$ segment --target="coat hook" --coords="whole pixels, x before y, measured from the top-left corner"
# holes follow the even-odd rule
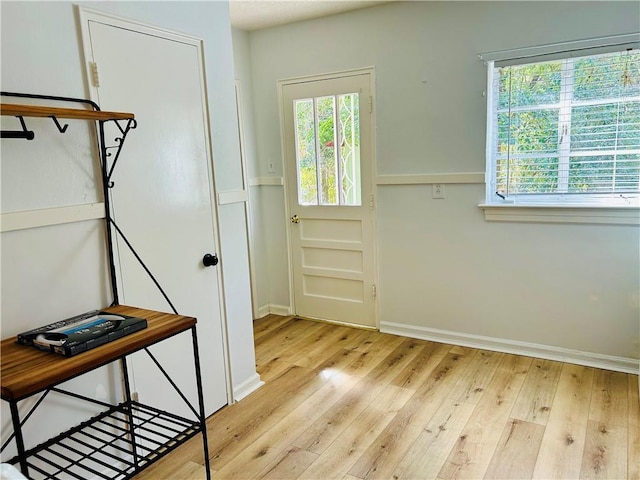
[[[63,126],[61,125],[55,116],[50,116],[50,117],[54,122],[58,129],[60,133],[65,133],[68,127],[68,123]]]

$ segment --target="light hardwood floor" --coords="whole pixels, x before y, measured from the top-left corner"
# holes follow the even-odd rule
[[[238,479],[513,479],[640,479],[640,411],[637,376],[558,362],[442,344],[286,317],[268,316],[254,322],[258,373],[267,384],[237,404],[226,407],[208,419],[209,448],[213,478]],[[204,479],[202,447],[198,436],[135,479]]]

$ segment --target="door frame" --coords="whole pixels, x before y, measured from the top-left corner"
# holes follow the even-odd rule
[[[204,133],[206,148],[207,164],[213,234],[216,250],[221,253],[221,244],[218,219],[219,215],[215,181],[214,159],[211,141],[211,132],[204,55],[204,41],[200,38],[157,26],[80,5],[76,5],[81,33],[82,57],[84,64],[86,87],[90,99],[99,104],[98,90],[92,81],[92,71],[90,59],[92,50],[89,25],[91,21],[135,32],[191,45],[197,48],[200,65],[200,85],[203,95],[202,112],[205,124]],[[215,269],[217,277],[217,294],[219,298],[219,314],[221,319],[223,356],[226,384],[226,396],[228,405],[234,403],[230,360],[228,326],[227,321],[224,288],[223,267],[221,262]],[[118,265],[120,262],[118,249],[114,247],[114,260]],[[122,288],[122,274],[118,267],[117,273],[119,288]],[[127,359],[128,364],[132,360]]]
[[[371,237],[373,282],[377,289],[378,283],[377,212],[377,186],[375,180],[377,176],[376,145],[376,88],[375,66],[370,66],[319,74],[293,77],[277,80],[277,89],[280,129],[281,158],[283,175],[283,195],[285,218],[288,261],[289,305],[289,314],[293,316],[296,312],[293,271],[292,230],[288,197],[290,188],[298,188],[287,184],[286,142],[285,137],[284,103],[283,88],[288,85],[341,78],[359,75],[367,75],[369,79],[372,111],[371,124],[371,191],[373,195],[372,232]],[[380,328],[379,320],[378,293],[373,302],[374,325],[376,329]],[[328,323],[343,323],[327,320]]]

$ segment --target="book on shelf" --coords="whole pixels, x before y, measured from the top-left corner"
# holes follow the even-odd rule
[[[98,310],[94,310],[62,320],[25,332],[18,334],[17,343],[24,345],[33,346],[42,350],[70,357],[143,329],[147,327],[147,319],[123,315],[118,315]]]

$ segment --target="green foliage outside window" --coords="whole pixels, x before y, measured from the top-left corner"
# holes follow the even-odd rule
[[[495,159],[497,190],[503,194],[594,193],[636,192],[640,190],[640,72],[640,52],[630,51],[549,62],[497,68],[497,95]]]
[[[314,110],[314,99],[295,100],[294,105],[296,133],[296,151],[298,164],[299,202],[303,205],[319,205],[356,204],[359,200],[359,189],[353,186],[359,182],[359,106],[357,93],[337,96],[316,97]],[[341,179],[342,201],[339,197],[338,184]],[[335,164],[341,160],[340,170]],[[354,162],[358,162],[357,169]]]

